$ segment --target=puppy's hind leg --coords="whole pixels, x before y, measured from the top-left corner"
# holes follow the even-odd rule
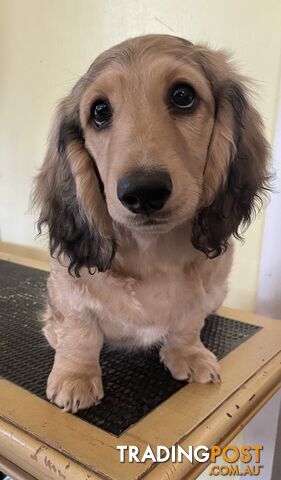
[[[47,389],[46,393],[49,400],[65,410],[75,413],[80,409],[88,408],[99,403],[103,396],[103,389],[99,359],[100,352],[103,344],[103,334],[100,329],[97,321],[89,311],[71,312],[58,323],[52,333],[50,320],[44,328],[44,332],[49,342],[51,334],[51,344],[56,350],[53,367],[48,379]]]

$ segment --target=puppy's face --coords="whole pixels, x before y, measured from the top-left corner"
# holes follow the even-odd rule
[[[40,208],[39,226],[48,224],[51,252],[57,256],[63,255],[69,258],[69,270],[79,276],[80,267],[85,266],[103,271],[110,267],[116,248],[113,223],[142,233],[163,234],[183,222],[191,223],[192,235],[188,241],[211,258],[227,250],[230,235],[239,236],[239,225],[248,226],[267,184],[267,168],[268,148],[259,114],[250,103],[244,79],[236,73],[225,54],[194,45],[183,39],[166,35],[150,35],[129,40],[101,54],[59,106],[50,139],[48,151],[41,170],[36,180],[34,201]]]
[[[86,147],[95,160],[104,188],[108,211],[113,220],[131,229],[154,232],[166,231],[181,223],[193,218],[200,202],[206,158],[214,123],[214,99],[206,77],[186,58],[184,62],[170,51],[158,45],[154,48],[133,51],[129,62],[110,65],[101,72],[86,90],[81,101],[80,112]]]

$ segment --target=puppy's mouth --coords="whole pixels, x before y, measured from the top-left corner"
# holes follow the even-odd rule
[[[132,223],[136,226],[141,226],[139,227],[145,226],[149,226],[165,224],[169,221],[166,219],[159,218],[155,218],[147,217],[143,216],[142,218],[137,218],[133,219]]]
[[[148,232],[155,233],[166,232],[173,228],[173,222],[171,222],[171,215],[168,213],[164,214],[159,214],[156,216],[155,214],[147,215],[135,215],[133,218],[131,217],[128,222],[127,225],[130,229],[135,230]]]

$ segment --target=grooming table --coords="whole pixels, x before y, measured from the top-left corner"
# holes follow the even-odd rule
[[[121,351],[102,351],[101,360],[105,393],[105,397],[100,405],[74,415],[62,412],[55,406],[47,402],[45,396],[46,381],[52,365],[53,352],[40,332],[39,316],[46,298],[46,283],[48,264],[24,250],[10,253],[5,250],[0,256],[0,346],[0,470],[11,475],[14,479],[67,480],[104,478],[118,480],[133,480],[141,477],[149,480],[195,478],[207,467],[206,463],[190,464],[187,460],[174,465],[170,461],[153,465],[150,460],[145,463],[120,463],[117,445],[137,445],[143,452],[148,444],[152,446],[180,444],[184,449],[189,445],[226,445],[233,438],[281,386],[281,322],[276,321],[224,308],[207,319],[202,335],[202,340],[220,359],[223,384],[190,385],[174,380],[159,362],[157,349],[153,349],[148,353],[136,353],[129,355]]]

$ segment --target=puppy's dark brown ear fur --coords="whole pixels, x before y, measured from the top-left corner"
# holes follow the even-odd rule
[[[42,226],[47,225],[49,233],[51,255],[60,258],[64,257],[69,267],[69,272],[78,276],[81,267],[86,266],[89,270],[94,269],[104,271],[109,267],[115,252],[115,247],[112,235],[111,224],[103,196],[101,183],[98,177],[94,161],[85,148],[83,134],[79,118],[78,108],[70,95],[59,106],[50,138],[48,151],[40,172],[36,179],[33,198],[35,204],[40,210],[38,225],[39,233],[41,233]]]
[[[241,239],[241,233],[250,223],[257,210],[261,207],[262,199],[268,188],[267,162],[269,154],[269,148],[264,135],[263,126],[260,116],[251,104],[243,81],[231,68],[224,54],[201,50],[199,60],[202,67],[213,91],[215,102],[215,113],[214,126],[206,163],[204,179],[204,193],[203,204],[194,221],[193,230],[193,243],[196,248],[201,250],[211,258],[218,256],[227,249],[231,235]]]

